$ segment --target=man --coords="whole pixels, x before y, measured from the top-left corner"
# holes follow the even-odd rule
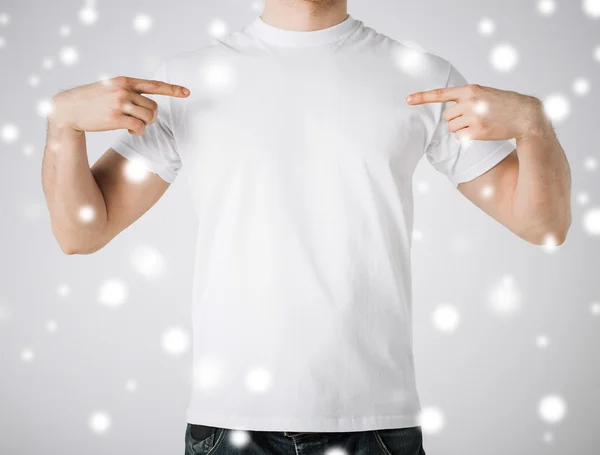
[[[318,454],[338,447],[339,453],[424,455],[412,350],[410,249],[413,218],[412,175],[423,154],[463,195],[518,236],[534,244],[563,243],[570,225],[570,171],[565,155],[538,98],[468,83],[449,61],[430,53],[416,51],[378,32],[348,14],[346,1],[267,0],[264,12],[244,28],[199,49],[175,55],[161,64],[151,80],[122,77],[74,88],[55,95],[43,167],[43,183],[55,236],[65,254],[89,254],[99,250],[149,209],[181,172],[191,193],[199,223],[193,294],[193,389],[187,413],[186,454],[273,453]],[[85,132],[127,129],[90,169],[86,155]]]

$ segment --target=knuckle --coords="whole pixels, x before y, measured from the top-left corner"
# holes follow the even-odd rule
[[[443,88],[438,88],[434,90],[434,95],[437,96],[441,97],[442,96],[445,94],[445,89]]]
[[[121,117],[121,123],[129,128],[133,129],[135,127],[135,123],[133,118],[130,116],[129,116],[126,115]]]
[[[117,119],[121,116],[121,112],[119,110],[113,109],[109,111],[109,118],[115,120],[113,119]]]
[[[124,87],[128,82],[128,78],[125,76],[115,76],[117,77],[113,77],[112,80],[115,86],[122,87]]]
[[[443,116],[442,117],[444,121],[448,122],[450,119],[451,114],[448,108],[443,112]]]
[[[55,93],[52,97],[52,102],[55,103],[60,102],[65,96],[64,91],[62,91]]]
[[[149,110],[152,120],[156,119],[158,115],[158,105],[157,103],[153,101]]]
[[[478,95],[482,90],[482,86],[478,84],[470,84],[469,86],[469,90],[472,95]]]
[[[123,88],[120,88],[115,91],[116,100],[119,102],[122,102],[127,100],[129,96],[129,92],[127,89]]]
[[[543,102],[538,98],[534,96],[530,96],[530,101],[533,105],[537,107],[541,107],[543,106]]]

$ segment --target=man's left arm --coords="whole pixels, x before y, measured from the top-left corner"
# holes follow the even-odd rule
[[[520,237],[536,245],[548,244],[559,245],[564,242],[571,224],[571,177],[570,168],[565,154],[544,111],[542,102],[534,97],[475,84],[443,88],[413,94],[414,101],[408,101],[410,105],[432,102],[457,102],[442,114],[450,132],[455,132],[458,140],[495,140],[516,139],[516,149],[496,165],[476,178],[458,184],[458,190],[478,207]]]

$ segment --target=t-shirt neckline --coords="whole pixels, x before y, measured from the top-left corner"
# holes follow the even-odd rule
[[[251,31],[259,38],[269,43],[279,46],[306,46],[321,45],[334,42],[341,38],[358,25],[359,21],[348,14],[347,18],[343,21],[335,25],[323,29],[311,31],[299,31],[283,29],[266,23],[259,14],[250,25]]]

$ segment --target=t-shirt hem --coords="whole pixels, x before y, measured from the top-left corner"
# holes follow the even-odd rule
[[[459,173],[455,174],[450,177],[450,180],[455,188],[457,188],[459,183],[470,181],[488,171],[501,161],[513,151],[516,147],[510,142],[508,142],[503,144],[490,154],[478,163]]]
[[[142,154],[122,142],[115,142],[110,146],[119,154],[128,159],[139,159],[149,171],[158,175],[165,181],[168,183],[173,183],[177,174],[174,174],[166,168],[157,166],[156,163],[151,162]]]
[[[339,432],[362,431],[415,427],[420,425],[418,414],[393,416],[344,417],[324,418],[308,418],[304,419],[279,417],[269,418],[245,418],[238,416],[228,416],[209,414],[202,412],[187,412],[187,422],[192,424],[203,425],[239,430],[256,431],[323,432]]]

